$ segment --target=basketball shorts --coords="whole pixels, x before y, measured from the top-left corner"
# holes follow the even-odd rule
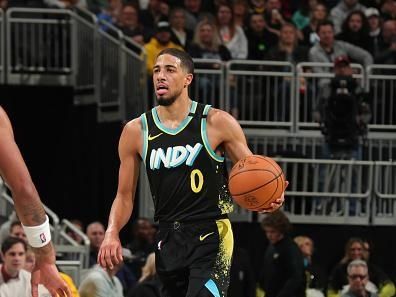
[[[158,232],[156,236],[156,265],[157,273],[162,284],[161,292],[163,297],[197,297],[200,292],[205,286],[211,294],[216,297],[226,297],[229,284],[230,271],[233,249],[233,235],[231,225],[229,219],[220,219],[211,221],[160,223]]]

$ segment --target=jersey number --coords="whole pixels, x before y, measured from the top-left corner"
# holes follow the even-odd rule
[[[199,193],[202,189],[204,180],[202,172],[198,169],[194,169],[191,173],[190,177],[191,187],[192,191],[195,193]],[[198,184],[197,186],[196,180],[196,176],[198,176]]]

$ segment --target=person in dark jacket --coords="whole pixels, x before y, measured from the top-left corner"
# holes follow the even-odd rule
[[[161,297],[160,290],[160,282],[156,274],[155,261],[155,254],[151,253],[147,258],[146,264],[142,268],[142,274],[139,280],[137,285],[129,292],[128,297]]]
[[[228,291],[228,297],[256,297],[255,286],[255,278],[253,269],[251,265],[251,261],[248,253],[245,249],[238,247],[234,248],[232,264],[230,274],[230,285]]]
[[[263,220],[261,225],[270,244],[266,250],[260,272],[258,282],[259,286],[264,292],[266,297],[305,297],[305,279],[304,262],[302,254],[300,250],[289,234],[291,227],[289,220],[283,212],[279,210],[266,216]]]

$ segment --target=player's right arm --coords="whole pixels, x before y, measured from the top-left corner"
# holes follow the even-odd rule
[[[109,217],[108,226],[105,235],[105,237],[98,254],[98,263],[104,268],[112,270],[115,265],[119,264],[122,260],[122,247],[119,238],[119,232],[128,221],[132,213],[136,187],[139,172],[141,144],[141,123],[140,119],[135,119],[127,124],[124,128],[119,141],[119,154],[120,162],[118,186],[117,193],[112,205]]]

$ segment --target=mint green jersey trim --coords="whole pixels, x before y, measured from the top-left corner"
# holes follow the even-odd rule
[[[146,163],[146,159],[148,146],[148,128],[147,119],[145,114],[143,114],[141,115],[143,138],[142,156],[142,159],[145,164]]]
[[[163,125],[162,124],[159,118],[156,107],[155,106],[152,110],[152,114],[154,122],[159,129],[164,132],[171,135],[175,135],[179,133],[184,130],[184,129],[189,123],[193,118],[193,116],[187,116],[181,123],[178,127],[174,129],[168,128]],[[197,106],[198,103],[196,101],[192,101],[191,107],[190,109],[190,113],[195,113]]]
[[[208,139],[207,132],[207,122],[206,118],[202,118],[201,129],[201,135],[205,148],[211,157],[215,160],[219,162],[224,162],[224,157],[218,156],[215,151],[211,148],[210,143]],[[210,105],[206,105],[204,111],[203,110],[203,115],[207,115],[211,106]]]

